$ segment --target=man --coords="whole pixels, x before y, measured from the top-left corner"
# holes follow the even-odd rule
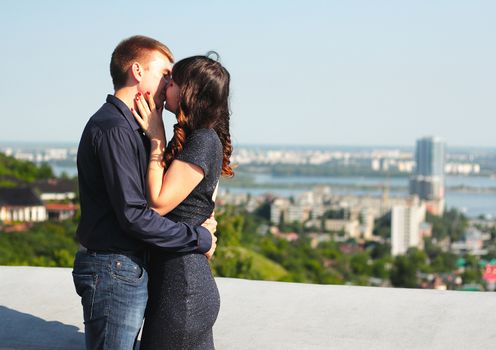
[[[214,218],[207,220],[202,227],[192,227],[182,223],[175,223],[159,215],[148,207],[145,194],[146,184],[145,180],[150,148],[150,144],[132,114],[136,93],[150,93],[157,106],[163,107],[166,89],[172,67],[173,57],[169,49],[159,41],[143,36],[134,36],[123,41],[116,47],[112,55],[110,67],[115,93],[107,97],[107,101],[89,120],[83,132],[79,146],[77,160],[81,207],[81,219],[76,233],[83,249],[76,254],[73,273],[76,290],[81,297],[83,308],[87,349],[133,349],[143,318],[147,300],[147,273],[144,263],[146,247],[152,245],[166,250],[179,252],[198,251],[210,258],[214,252],[216,245],[215,229],[217,224]]]

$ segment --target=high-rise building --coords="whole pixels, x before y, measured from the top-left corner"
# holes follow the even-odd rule
[[[416,141],[416,149],[415,154],[416,166],[413,175],[410,180],[410,194],[418,196],[422,200],[426,202],[427,208],[433,214],[441,215],[444,208],[444,184],[445,148],[445,142],[437,137],[424,137]]]
[[[416,146],[415,161],[416,159],[415,175],[420,176],[435,176],[444,177],[445,148],[445,144],[444,141],[437,137],[424,137],[416,141]]]
[[[397,205],[393,206],[391,214],[391,252],[393,256],[405,254],[410,247],[415,247],[423,250],[423,239],[421,229],[421,225],[425,220],[426,208],[424,203],[419,203],[418,199],[414,199],[413,202],[406,205]]]

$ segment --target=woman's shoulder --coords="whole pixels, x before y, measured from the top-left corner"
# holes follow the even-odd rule
[[[218,162],[222,162],[222,144],[215,130],[211,129],[196,129],[189,134],[186,140],[183,150],[177,155],[176,159],[192,163],[201,167],[206,175],[210,174],[218,165]]]
[[[201,129],[197,129],[192,131],[191,135],[187,138],[191,140],[191,141],[195,140],[203,143],[207,146],[212,146],[221,145],[221,142],[219,137],[217,133],[214,129],[208,128],[203,128]]]
[[[191,136],[196,135],[194,136],[207,137],[214,137],[218,138],[217,132],[214,129],[210,128],[199,128],[201,129],[196,129],[192,131]]]
[[[209,158],[214,154],[216,159],[222,152],[222,144],[219,137],[214,129],[195,129],[187,136],[185,144],[182,152],[178,155],[178,159],[191,158],[194,154],[194,157],[198,157],[203,155]]]

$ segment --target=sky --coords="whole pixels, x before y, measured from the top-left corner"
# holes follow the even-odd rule
[[[2,78],[0,82],[1,122],[0,141],[61,142],[77,142],[88,119],[105,101],[106,95],[113,92],[109,71],[110,54],[121,39],[137,34],[147,35],[164,42],[178,59],[216,49],[231,75],[231,132],[234,145],[260,144],[273,145],[394,145],[413,146],[417,138],[428,135],[438,135],[454,146],[496,147],[496,19],[496,1],[411,0],[248,1],[30,1],[17,0],[3,3],[0,17]],[[163,112],[169,134],[175,121],[172,114]]]

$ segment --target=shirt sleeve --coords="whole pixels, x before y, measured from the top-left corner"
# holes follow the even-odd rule
[[[198,130],[195,130],[187,139],[181,153],[176,158],[176,159],[199,166],[204,171],[205,177],[209,175],[213,162],[216,158],[218,143],[218,139],[214,130],[208,129],[202,129]]]
[[[102,133],[97,149],[104,180],[114,212],[122,229],[131,236],[152,245],[172,251],[185,252],[197,250],[204,253],[210,250],[212,238],[210,233],[205,227],[196,227],[183,223],[176,223],[160,215],[148,207],[145,196],[144,179],[141,178],[137,153],[136,139],[132,131],[125,128],[115,127]]]

